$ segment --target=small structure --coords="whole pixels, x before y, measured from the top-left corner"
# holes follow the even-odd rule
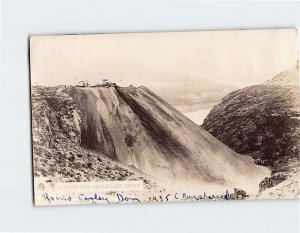
[[[89,87],[89,84],[87,80],[83,80],[85,81],[79,81],[77,85],[75,86],[80,87]]]
[[[116,87],[116,84],[111,82],[107,79],[102,79],[102,84],[98,84],[95,86],[100,87],[106,87],[107,88],[112,87]]]
[[[109,83],[108,79],[102,79],[103,85],[109,85]]]

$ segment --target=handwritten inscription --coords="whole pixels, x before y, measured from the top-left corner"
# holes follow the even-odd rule
[[[63,201],[70,202],[72,201],[72,197],[70,195],[66,196],[63,195],[59,196],[51,196],[47,194],[49,193],[44,193],[43,196],[43,198],[49,202],[50,203],[57,201]]]
[[[207,195],[205,191],[203,194],[197,195],[190,195],[186,193],[183,193],[182,195],[182,199],[187,201],[189,200],[194,201],[192,200],[196,201],[208,199],[209,200],[219,200],[223,199],[224,200],[228,200],[233,199],[231,194],[230,194],[228,190],[225,190],[227,191],[223,194],[217,194]],[[175,198],[178,198],[176,194]]]
[[[208,194],[204,192],[200,194],[190,194],[185,192],[181,193],[178,192],[174,193],[168,193],[159,195],[155,195],[148,197],[148,201],[144,196],[144,199],[134,196],[129,196],[124,194],[118,193],[113,194],[105,196],[106,195],[100,195],[95,193],[93,194],[80,194],[74,197],[71,195],[49,195],[48,193],[44,193],[42,196],[46,201],[52,204],[56,202],[64,203],[71,202],[82,201],[91,202],[92,204],[99,203],[103,202],[108,204],[115,203],[124,203],[147,202],[159,202],[182,201],[191,201],[214,200],[230,200],[235,199],[233,194],[230,194],[228,190],[222,194]]]
[[[134,197],[129,197],[119,194],[117,194],[118,201],[121,202],[136,202],[134,201],[140,202],[140,200],[138,198]]]
[[[166,195],[162,195],[149,197],[149,201],[152,202],[168,202],[171,195],[172,194],[168,194]]]
[[[78,198],[79,200],[94,201],[105,201],[109,204],[110,204],[110,200],[109,202],[108,197],[102,196],[98,196],[100,195],[95,194],[91,196],[85,196],[84,194],[80,194],[79,196],[78,194]]]

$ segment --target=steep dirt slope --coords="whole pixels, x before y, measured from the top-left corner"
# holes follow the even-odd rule
[[[33,142],[33,151],[34,177],[47,177],[49,182],[66,182],[107,181],[138,180],[143,180],[145,189],[143,193],[156,193],[163,190],[162,186],[159,186],[153,178],[132,168],[113,160],[98,152],[80,147],[81,138],[82,114],[77,108],[75,103],[71,97],[57,88],[45,87],[32,87],[32,110]]]
[[[255,165],[251,159],[239,155],[199,127],[145,87],[109,88],[81,88],[69,87],[66,91],[73,99],[82,115],[81,142],[82,147],[98,151],[111,158],[138,169],[159,179],[167,180],[177,186],[192,188],[204,188],[224,190],[224,188],[241,188],[251,192],[256,192],[260,181],[268,174],[268,169]]]

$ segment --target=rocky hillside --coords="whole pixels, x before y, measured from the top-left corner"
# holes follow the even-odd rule
[[[45,177],[49,178],[48,182],[71,182],[129,180],[143,180],[146,188],[145,193],[149,192],[154,193],[159,192],[163,190],[152,177],[140,172],[139,171],[111,159],[97,151],[90,150],[80,147],[82,137],[83,117],[81,113],[78,109],[73,99],[59,88],[45,87],[32,87],[32,121],[34,173],[35,177]]]
[[[282,199],[295,198],[299,198],[299,162],[298,158],[288,158],[290,159],[285,159],[286,161],[279,160],[275,161],[275,162],[272,168],[272,173],[271,177],[265,178],[260,184],[260,190],[259,194],[251,198],[258,199]]]
[[[222,99],[221,103],[215,106],[204,121],[202,127],[225,144],[240,154],[249,155],[256,160],[256,163],[264,165],[271,165],[279,159],[290,158],[298,158],[299,154],[300,128],[300,113],[299,109],[300,105],[298,69],[293,67],[293,69],[285,71],[263,84],[244,88],[231,93]]]
[[[196,184],[203,189],[209,188],[209,190],[218,189],[222,191],[226,188],[241,188],[251,192],[256,192],[260,181],[269,174],[268,169],[255,165],[251,159],[241,156],[230,149],[180,113],[163,100],[144,87],[134,88],[136,87],[84,88],[69,87],[64,90],[74,101],[81,114],[81,148],[100,153],[111,159],[144,172],[178,187],[194,188]]]

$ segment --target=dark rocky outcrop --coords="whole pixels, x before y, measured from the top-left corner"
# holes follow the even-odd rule
[[[46,88],[42,87],[34,87],[32,91],[32,126],[33,132],[32,132],[34,144],[43,144],[50,148],[52,147],[52,143],[57,139],[56,136],[70,140],[71,142],[80,144],[81,140],[81,127],[82,119],[81,112],[77,108],[75,103],[71,97],[67,94],[56,90],[58,88],[50,87]]]
[[[299,109],[300,105],[298,69],[294,68],[281,73],[265,83],[244,88],[231,93],[222,99],[221,103],[215,106],[205,119],[202,127],[225,144],[240,154],[248,155],[255,159],[256,163],[264,165],[272,165],[276,160],[286,158],[298,158],[299,154],[300,130],[300,113]]]
[[[263,180],[261,182],[259,186],[260,190],[259,194],[255,196],[255,198],[262,199],[274,199],[295,198],[299,198],[299,158],[295,157],[296,158],[289,158],[285,157],[285,158],[275,161],[271,169],[272,170],[271,177],[267,177]]]

